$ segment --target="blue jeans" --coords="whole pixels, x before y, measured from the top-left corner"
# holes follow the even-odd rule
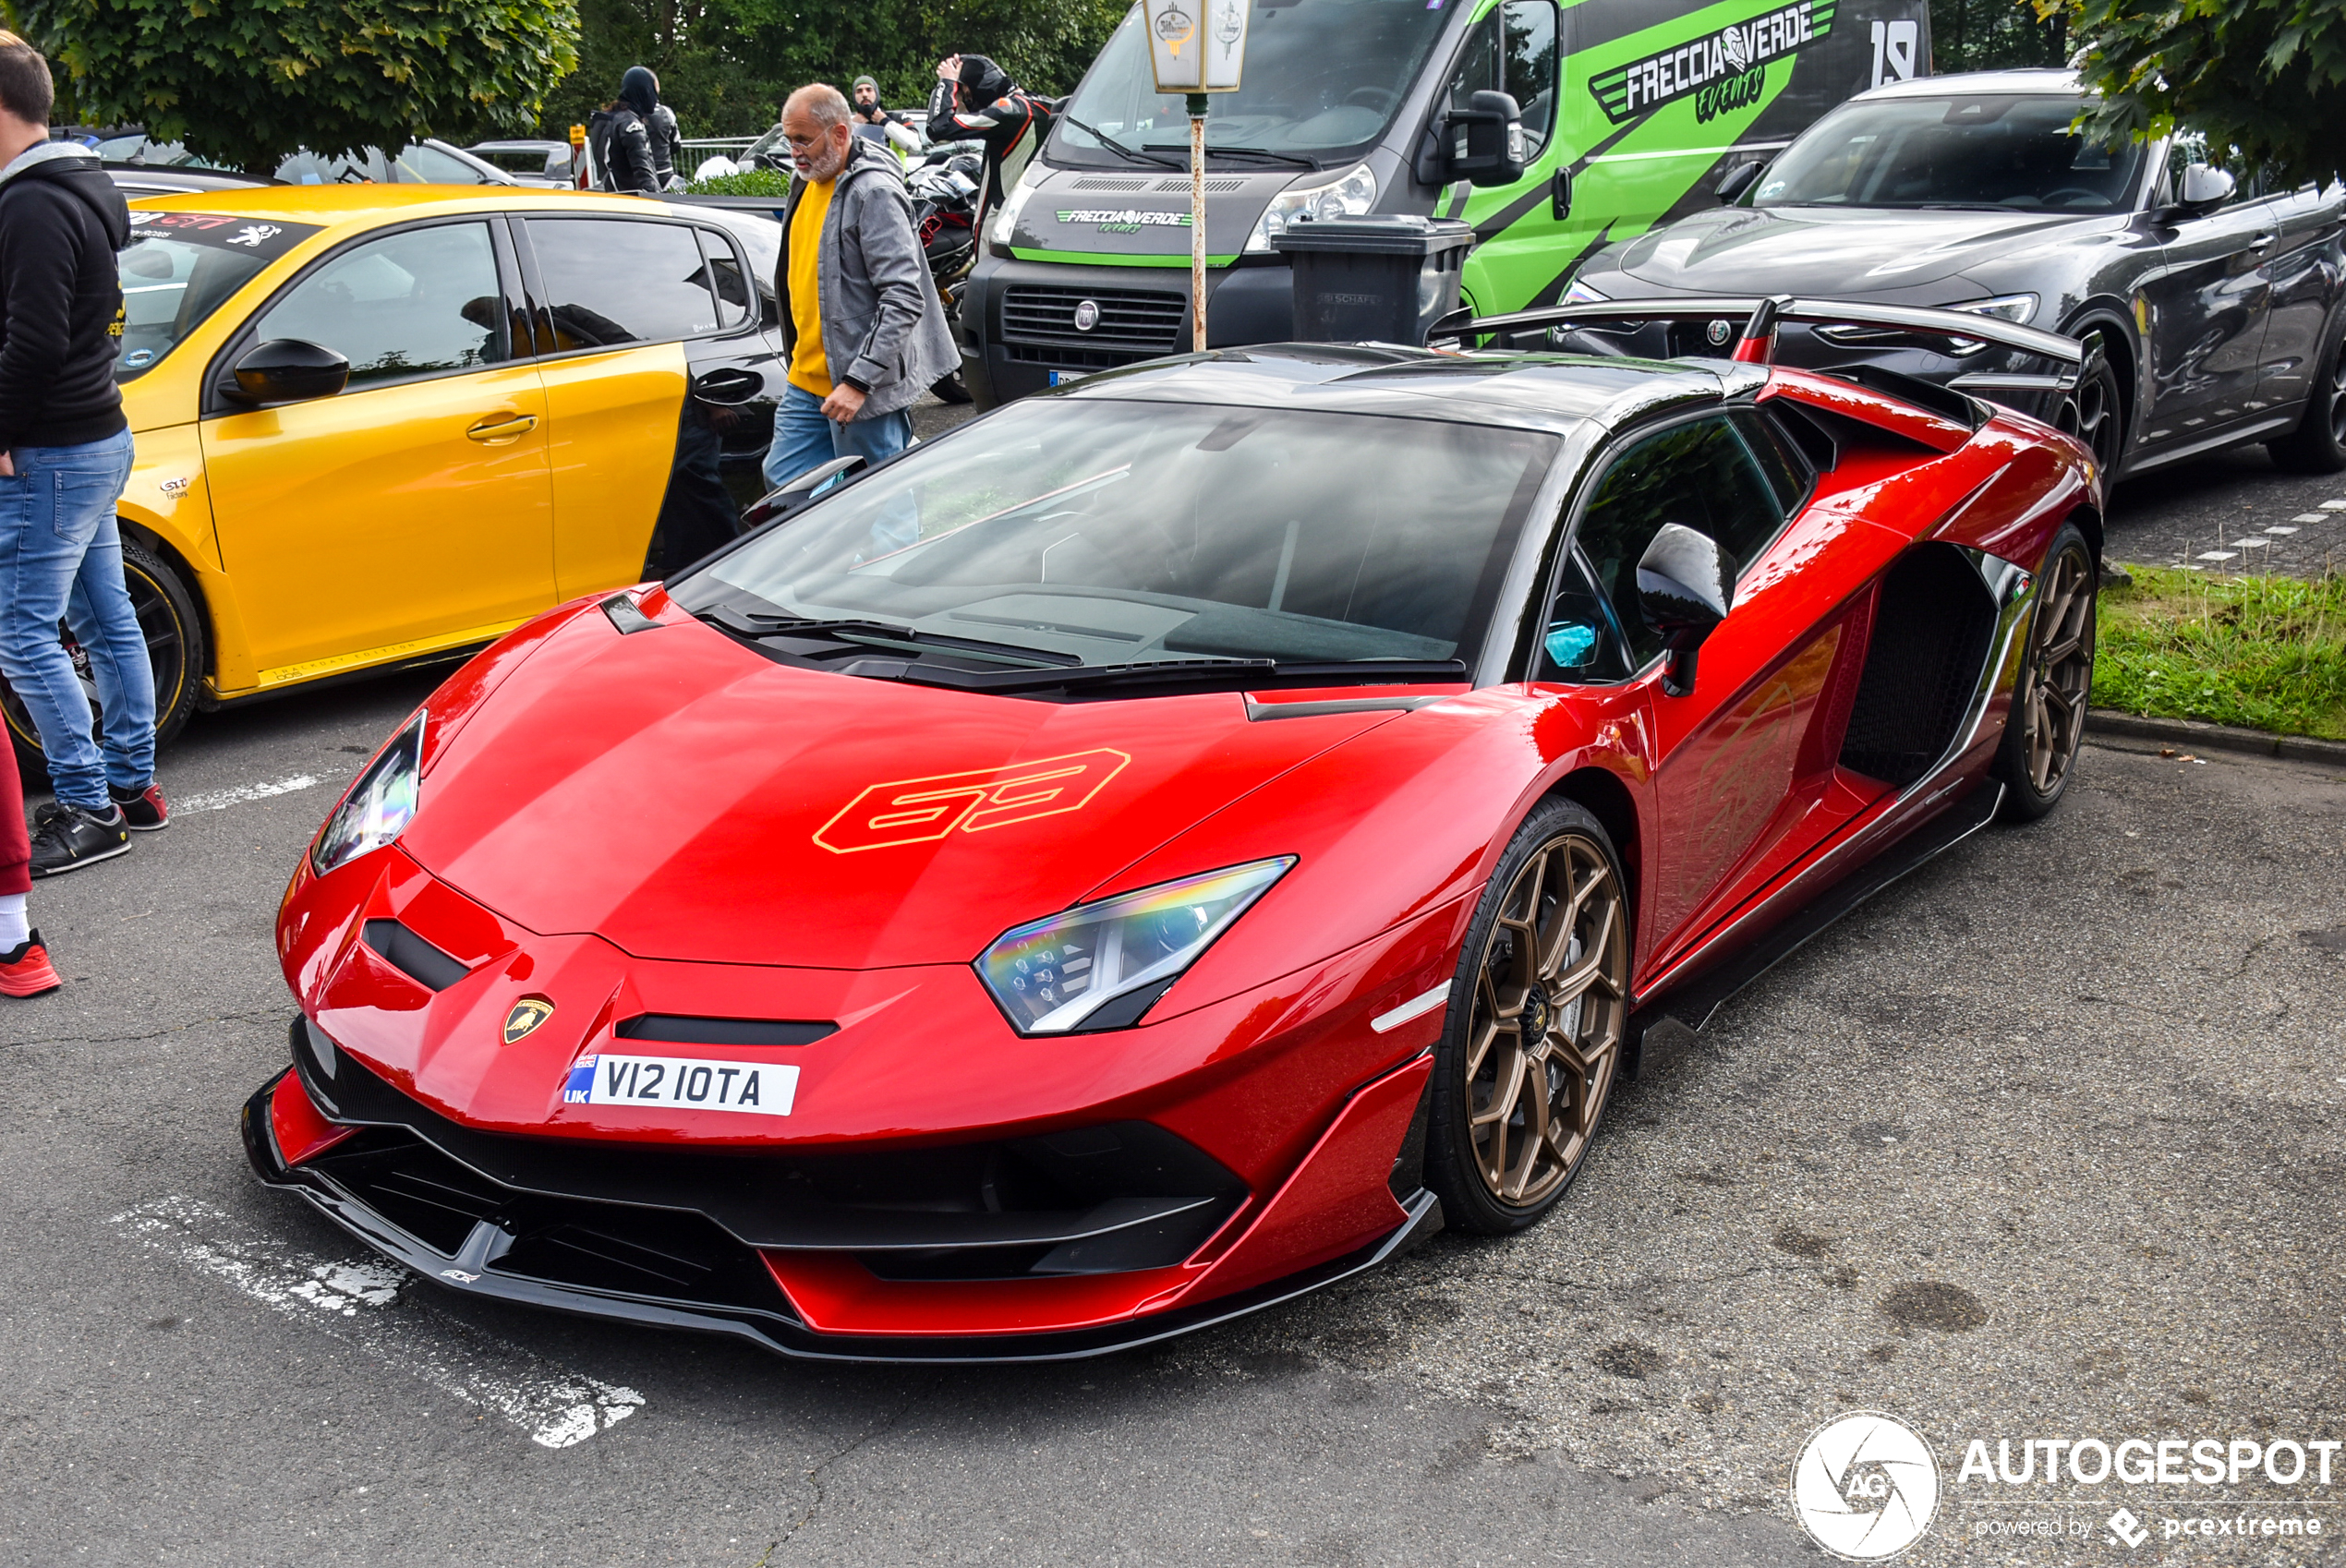
[[[132,466],[133,437],[127,431],[103,440],[75,447],[15,449],[13,476],[0,476],[0,672],[24,702],[41,735],[55,795],[61,801],[103,812],[108,808],[107,784],[140,790],[152,779],[155,698],[150,657],[127,589],[115,510]],[[58,635],[59,621],[67,621],[88,657],[103,718],[103,751],[92,738],[93,718],[87,694]]]
[[[770,490],[838,456],[863,455],[873,466],[901,452],[912,443],[913,428],[909,409],[857,420],[843,426],[822,416],[820,398],[794,385],[789,385],[777,411],[773,439],[763,464],[763,476]]]

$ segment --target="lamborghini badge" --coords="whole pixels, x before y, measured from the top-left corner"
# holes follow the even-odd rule
[[[518,1042],[538,1029],[555,1010],[552,1002],[540,997],[526,997],[515,1003],[506,1017],[502,1030],[502,1043],[509,1045]]]

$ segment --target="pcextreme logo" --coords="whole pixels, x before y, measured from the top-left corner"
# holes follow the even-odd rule
[[[985,769],[884,782],[868,786],[812,836],[816,845],[841,854],[942,839],[955,831],[976,832],[1082,809],[1132,759],[1121,751],[1099,749]]]
[[[1940,1474],[1934,1455],[1921,1436],[1896,1417],[1880,1412],[1861,1411],[1841,1417],[1814,1431],[1804,1446],[1792,1474],[1794,1509],[1813,1539],[1829,1553],[1850,1561],[1871,1562],[1891,1558],[1913,1544],[1928,1530],[1939,1502]]]
[[[1696,97],[1696,117],[1702,122],[1757,103],[1764,90],[1767,62],[1791,55],[1831,34],[1838,0],[1799,0],[1796,3],[1589,78],[1590,89],[1613,123],[1619,124],[1687,97]]]

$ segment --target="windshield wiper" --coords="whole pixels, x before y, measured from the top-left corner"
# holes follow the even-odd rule
[[[1060,122],[1092,135],[1106,148],[1133,162],[1152,163],[1179,170],[1186,166],[1178,160],[1131,148],[1092,125],[1069,115],[1062,114],[1057,117]]]
[[[1201,657],[1078,667],[1058,670],[967,671],[909,663],[895,678],[965,690],[1008,694],[1054,691],[1070,692],[1161,685],[1203,686],[1237,690],[1283,685],[1328,685],[1460,682],[1469,679],[1464,661],[1385,658],[1322,662],[1279,660],[1266,657]]]
[[[720,607],[702,612],[702,618],[746,638],[756,639],[778,636],[836,639],[902,647],[916,651],[957,652],[1043,671],[1081,665],[1079,657],[1025,645],[941,634],[872,618],[809,618],[744,611]]]
[[[1206,150],[1209,160],[1215,154],[1255,157],[1272,160],[1290,165],[1317,171],[1323,166],[1316,159],[1259,147],[1216,144],[1209,141]]]

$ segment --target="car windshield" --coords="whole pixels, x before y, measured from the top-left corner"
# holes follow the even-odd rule
[[[153,368],[224,302],[275,259],[318,230],[315,225],[260,222],[222,214],[179,211],[155,212],[131,209],[131,242],[117,257],[126,313],[115,373],[117,381],[130,381]]]
[[[1260,0],[1249,22],[1242,90],[1216,95],[1207,125],[1208,145],[1264,149],[1318,161],[1363,148],[1378,139],[1397,111],[1447,19],[1447,10],[1415,0]],[[1140,6],[1134,6],[1104,49],[1054,131],[1053,151],[1075,151],[1083,164],[1121,164],[1125,162],[1074,121],[1081,121],[1130,148],[1187,153],[1189,125],[1183,96],[1156,94]]]
[[[1504,569],[1559,439],[1544,433],[1432,420],[1096,399],[1042,398],[1011,404],[842,488],[675,586],[685,608],[727,618],[864,618],[940,636],[1034,650],[1057,664],[1108,665],[1215,657],[1299,662],[1473,659]]]
[[[2070,127],[2090,105],[2084,97],[2040,95],[1900,97],[1846,105],[1798,137],[1768,172],[1753,198],[1754,206],[1828,205],[1858,208],[1982,208],[2079,213],[2127,211],[2145,152],[2131,140],[2113,150],[2072,133]]]

